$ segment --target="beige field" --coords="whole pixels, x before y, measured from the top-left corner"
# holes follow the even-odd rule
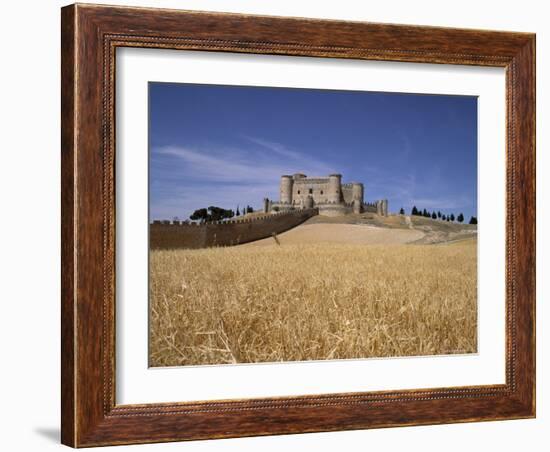
[[[326,243],[349,244],[372,244],[383,245],[407,243],[422,238],[424,235],[421,231],[408,229],[394,229],[374,227],[374,226],[351,224],[306,224],[300,226],[278,235],[277,237],[281,245],[294,244],[313,244]],[[241,246],[271,246],[275,243],[273,238],[269,238],[249,243]]]
[[[233,247],[196,250],[152,251],[150,256],[150,366],[165,366],[337,359],[464,353],[476,352],[476,241],[472,239],[447,245],[426,245],[343,243],[328,240],[318,244],[281,242],[280,247],[270,238],[266,242]]]

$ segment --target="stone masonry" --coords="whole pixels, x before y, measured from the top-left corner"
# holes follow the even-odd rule
[[[385,199],[370,203],[364,202],[364,184],[359,182],[342,183],[342,174],[332,174],[327,177],[308,177],[300,172],[293,175],[281,175],[279,201],[264,199],[263,208],[264,212],[317,208],[320,215],[337,216],[354,213],[371,212],[384,216],[388,216],[388,203]]]

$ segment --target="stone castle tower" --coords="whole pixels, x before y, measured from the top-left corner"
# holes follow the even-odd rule
[[[374,203],[364,203],[364,187],[362,183],[358,182],[342,184],[342,174],[332,174],[327,177],[308,177],[300,172],[293,175],[281,175],[279,202],[274,202],[264,198],[264,211],[278,210],[282,211],[286,210],[310,208],[317,207],[320,215],[338,216],[353,213],[357,214],[367,211],[375,212],[381,215],[387,215],[387,200],[381,200]]]

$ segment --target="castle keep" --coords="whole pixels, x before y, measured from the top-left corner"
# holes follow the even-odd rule
[[[327,177],[308,177],[304,174],[299,173],[292,175],[281,175],[279,201],[274,201],[264,198],[264,212],[317,208],[320,215],[335,216],[344,215],[353,213],[372,212],[386,217],[388,213],[388,205],[387,200],[381,200],[371,203],[364,202],[364,187],[362,183],[356,182],[342,184],[342,174],[332,174]]]

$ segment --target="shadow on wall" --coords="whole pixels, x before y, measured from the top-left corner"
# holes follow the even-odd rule
[[[167,221],[150,223],[150,239],[149,243],[150,249],[192,249],[222,246],[231,246],[250,242],[262,239],[284,232],[297,226],[312,217],[318,214],[318,209],[314,208],[278,213],[264,216],[259,218],[200,224],[187,224],[171,223]]]
[[[38,435],[43,437],[50,441],[55,443],[60,444],[61,440],[61,436],[60,429],[57,427],[39,427],[34,429],[34,432]]]

